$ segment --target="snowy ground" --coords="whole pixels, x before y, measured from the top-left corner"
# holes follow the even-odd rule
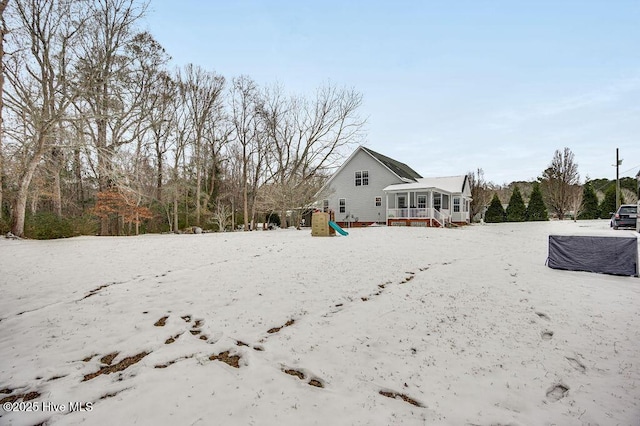
[[[452,425],[640,425],[640,278],[552,270],[545,266],[549,233],[608,230],[608,221],[484,225],[454,229],[386,228],[353,229],[348,237],[312,238],[308,230],[190,235],[153,235],[117,238],[84,237],[52,241],[0,241],[0,398],[11,411],[0,409],[1,425],[115,425],[312,425],[427,424]]]

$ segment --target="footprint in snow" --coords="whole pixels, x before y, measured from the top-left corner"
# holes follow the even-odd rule
[[[547,390],[546,394],[547,398],[554,402],[558,401],[563,398],[567,396],[569,389],[569,387],[563,384],[559,383],[552,386]]]
[[[585,373],[586,369],[586,366],[579,361],[578,359],[570,357],[566,357],[566,358],[571,366],[575,369],[583,373]]]

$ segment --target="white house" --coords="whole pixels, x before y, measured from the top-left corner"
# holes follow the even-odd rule
[[[423,178],[409,166],[360,145],[327,182],[319,194],[322,200],[322,209],[335,211],[335,221],[344,226],[365,226],[375,223],[410,226],[443,226],[451,223],[464,224],[469,222],[469,203],[471,199],[471,193],[467,176],[442,177],[438,178]]]

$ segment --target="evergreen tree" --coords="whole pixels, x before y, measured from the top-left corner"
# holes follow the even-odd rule
[[[599,207],[600,213],[600,218],[607,219],[611,217],[612,213],[616,211],[616,190],[615,185],[610,185],[607,189],[605,193],[605,197]]]
[[[590,183],[586,183],[583,188],[583,192],[582,211],[577,219],[595,219],[599,218],[600,211],[596,194],[593,188]]]
[[[542,195],[539,184],[535,182],[532,192],[526,212],[526,221],[544,221],[548,220],[548,212],[543,200]]]
[[[506,220],[509,222],[521,222],[525,221],[526,212],[526,208],[519,189],[516,185],[510,199],[509,204],[506,210]]]
[[[485,214],[485,222],[490,223],[495,223],[504,222],[505,218],[505,212],[499,199],[495,192],[493,198]]]

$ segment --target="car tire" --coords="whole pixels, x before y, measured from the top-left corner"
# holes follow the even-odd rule
[[[618,230],[619,228],[619,227],[614,225],[613,228],[614,230]]]

